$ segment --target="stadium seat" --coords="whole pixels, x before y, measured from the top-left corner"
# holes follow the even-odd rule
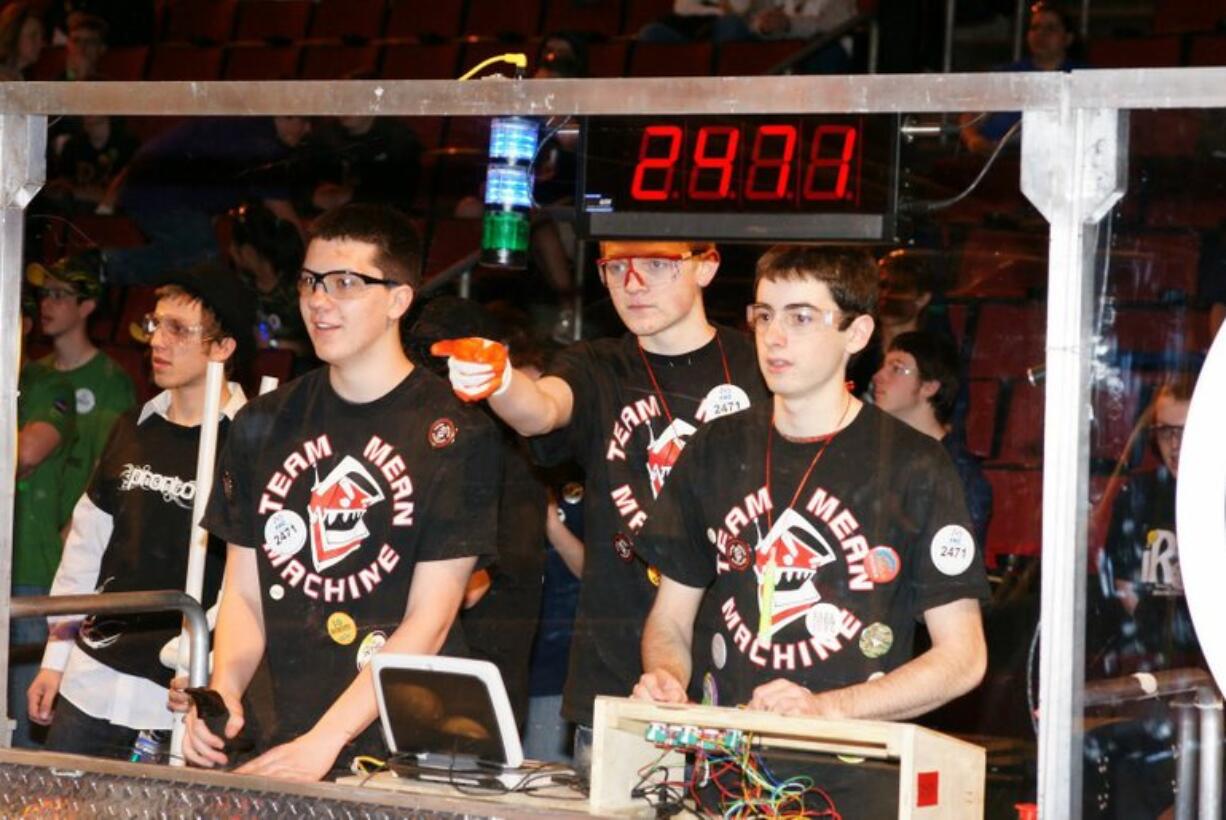
[[[1001,378],[1024,379],[1027,369],[1045,363],[1046,307],[1044,303],[999,304],[987,303],[980,306],[975,339],[968,374],[972,378]]]
[[[1188,230],[1175,233],[1151,233],[1129,236],[1118,236],[1111,250],[1107,287],[1110,294],[1118,301],[1145,301],[1180,300],[1192,296],[1196,292],[1200,249],[1200,241],[1198,235]]]
[[[50,81],[58,79],[65,71],[65,49],[61,46],[47,46],[42,49],[38,61],[29,70],[28,74],[30,79],[36,81]]]
[[[1211,32],[1218,28],[1226,19],[1226,9],[1217,0],[1163,0],[1153,4],[1155,9],[1153,25],[1154,31],[1159,34],[1180,33]]]
[[[951,296],[965,298],[1024,298],[1043,288],[1047,277],[1047,238],[1045,234],[987,229],[975,229],[966,237]]]
[[[965,345],[967,325],[969,319],[968,315],[970,308],[967,304],[961,303],[952,303],[947,305],[947,315],[956,341],[960,348]]]
[[[404,117],[403,120],[417,136],[418,140],[424,151],[431,151],[439,147],[446,122],[444,117]]]
[[[995,431],[1000,406],[1001,384],[997,379],[972,379],[968,383],[969,406],[965,424],[965,441],[968,451],[981,458],[989,459],[993,456]]]
[[[223,76],[227,80],[244,81],[267,80],[284,80],[296,78],[301,52],[300,48],[295,46],[252,45],[254,46],[236,46],[229,49]]]
[[[1192,66],[1217,66],[1226,65],[1226,35],[1214,34],[1212,35],[1200,35],[1193,38],[1190,45],[1187,65]]]
[[[539,32],[542,13],[542,0],[471,0],[468,6],[468,12],[464,27],[465,34],[471,37],[525,38],[533,36]]]
[[[607,37],[616,36],[620,30],[622,11],[622,0],[547,0],[547,7],[544,21],[541,31],[545,34],[561,31],[585,32]]]
[[[990,566],[995,566],[999,557],[1005,555],[1038,556],[1041,552],[1042,534],[1042,472],[1038,470],[1021,470],[987,469],[985,475],[993,490],[993,511],[986,538],[986,560]]]
[[[480,249],[482,230],[482,219],[439,219],[434,222],[431,232],[424,271],[427,281],[470,254]]]
[[[77,231],[89,238],[92,244],[101,247],[132,247],[145,244],[145,238],[134,221],[124,216],[102,216],[91,214],[73,215],[72,222]]]
[[[389,41],[406,40],[418,41],[431,39],[448,40],[459,36],[461,31],[460,24],[461,20],[462,4],[445,2],[424,3],[419,0],[392,0],[383,37]]]
[[[1088,63],[1095,68],[1168,67],[1181,66],[1181,38],[1174,35],[1107,39],[1097,39],[1090,42],[1088,49]]]
[[[259,385],[262,377],[271,376],[277,379],[279,383],[283,384],[290,380],[293,374],[294,356],[289,350],[265,348],[257,351],[250,364],[250,378],[247,385],[249,397],[258,395]]]
[[[716,74],[724,76],[749,76],[764,75],[773,67],[794,54],[804,45],[804,41],[790,40],[778,40],[774,41],[749,41],[724,43],[719,46],[716,62]]]
[[[1203,116],[1201,112],[1188,110],[1156,110],[1138,109],[1130,112],[1130,153],[1132,158],[1190,158],[1196,153],[1198,140],[1203,126]]]
[[[149,54],[149,48],[145,46],[128,47],[108,49],[99,60],[99,72],[104,79],[116,81],[138,81],[144,78],[144,73]]]
[[[154,395],[157,390],[151,379],[148,358],[148,347],[118,346],[106,346],[102,348],[104,353],[114,359],[131,379],[135,390],[138,404],[148,401]]]
[[[314,4],[311,0],[245,0],[239,5],[234,38],[239,41],[260,41],[284,44],[296,43],[305,36]]]
[[[629,42],[624,40],[617,40],[603,43],[590,43],[588,50],[588,74],[592,77],[604,78],[621,77],[625,76],[627,59],[629,48]]]
[[[667,44],[636,42],[631,53],[628,75],[639,77],[666,77],[705,76],[711,73],[713,46],[709,43]]]
[[[216,47],[203,48],[184,45],[158,46],[153,53],[148,72],[148,79],[155,81],[208,81],[220,79],[223,51]]]
[[[134,338],[130,331],[133,324],[139,325],[144,316],[155,309],[157,301],[155,287],[147,286],[130,286],[125,289],[125,296],[122,307],[115,322],[111,345],[118,347],[143,345],[143,343]]]
[[[388,79],[454,79],[458,76],[457,67],[460,51],[460,45],[456,43],[442,43],[438,44],[403,44],[389,45],[385,47],[381,76]]]
[[[1183,353],[1206,352],[1210,343],[1207,312],[1185,308],[1155,307],[1124,307],[1116,310],[1114,325],[1104,330],[1104,334],[1113,339],[1118,350],[1163,358],[1179,358]]]
[[[342,79],[356,72],[376,71],[378,66],[379,47],[373,46],[324,45],[306,46],[303,50],[302,62],[299,74],[300,79],[309,80]]]
[[[320,40],[341,40],[347,42],[368,42],[381,37],[385,10],[385,0],[320,0],[308,31],[310,38]]]
[[[1042,385],[1033,387],[1025,381],[1020,380],[1013,382],[998,452],[993,460],[993,463],[1032,467],[1040,466],[1043,461],[1044,396],[1046,391]]]
[[[199,45],[222,45],[229,42],[234,28],[237,0],[172,0],[166,7],[167,18],[162,43],[189,43]]]

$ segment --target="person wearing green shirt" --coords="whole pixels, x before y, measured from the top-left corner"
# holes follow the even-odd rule
[[[12,577],[13,595],[47,595],[62,549],[61,533],[86,485],[115,420],[136,401],[131,380],[118,365],[93,345],[87,334],[87,323],[102,293],[100,256],[95,251],[61,259],[53,265],[30,264],[25,274],[36,298],[34,317],[54,347],[51,354],[23,366],[20,376],[19,482],[15,502]],[[46,624],[42,619],[25,619],[14,623],[10,662],[10,692],[23,692],[37,672],[40,647],[46,642]],[[12,708],[17,724],[12,745],[29,747],[35,745],[23,704],[17,698]],[[56,416],[72,415],[72,424],[56,427]],[[34,653],[26,659],[27,646]]]

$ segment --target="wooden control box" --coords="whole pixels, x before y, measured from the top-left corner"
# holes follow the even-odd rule
[[[658,704],[603,696],[596,698],[591,773],[591,808],[594,813],[622,812],[643,807],[629,795],[639,779],[639,771],[658,759],[662,751],[644,737],[653,722],[707,729],[737,729],[753,735],[755,751],[784,750],[894,762],[898,765],[898,816],[900,820],[938,818],[958,820],[983,816],[985,781],[985,752],[982,748],[912,724],[878,721],[784,717],[764,712],[722,707]],[[672,753],[660,765],[681,767],[685,761],[680,753]]]

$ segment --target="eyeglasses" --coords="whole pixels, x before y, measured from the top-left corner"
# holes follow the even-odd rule
[[[782,318],[783,327],[789,333],[797,335],[806,335],[821,327],[835,327],[837,317],[844,315],[844,311],[836,308],[819,308],[806,304],[786,305],[779,313]],[[775,309],[765,304],[756,303],[748,306],[746,314],[749,327],[756,333],[765,333],[773,322],[776,315]]]
[[[372,286],[396,287],[406,284],[402,282],[375,277],[348,270],[329,271],[320,273],[303,268],[297,282],[297,289],[300,297],[308,297],[314,293],[317,288],[322,286],[327,296],[340,300],[359,299]]]
[[[185,343],[198,336],[202,342],[212,338],[203,336],[204,324],[187,325],[172,317],[162,317],[150,312],[144,316],[140,327],[150,340],[160,328],[174,345]]]
[[[51,288],[37,288],[35,291],[36,296],[39,301],[46,299],[56,302],[65,301],[72,299],[78,299],[79,295],[76,291],[71,289]]]
[[[598,259],[596,263],[604,285],[612,290],[624,289],[629,285],[630,277],[634,276],[641,287],[650,287],[667,285],[675,280],[679,274],[684,261],[695,256],[691,251],[679,254],[640,256],[614,257]]]
[[[883,365],[883,369],[887,370],[893,375],[897,377],[911,376],[916,372],[915,368],[910,367],[897,360],[887,360]]]
[[[1184,430],[1184,425],[1166,425],[1157,424],[1149,426],[1150,431],[1153,436],[1160,441],[1172,444],[1176,444],[1181,442]]]

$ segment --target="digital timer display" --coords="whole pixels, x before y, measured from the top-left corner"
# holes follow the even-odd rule
[[[896,197],[897,120],[889,115],[760,116],[736,118],[591,118],[584,130],[583,209],[591,235],[781,238],[882,238],[891,230]],[[815,215],[843,216],[815,221]]]

